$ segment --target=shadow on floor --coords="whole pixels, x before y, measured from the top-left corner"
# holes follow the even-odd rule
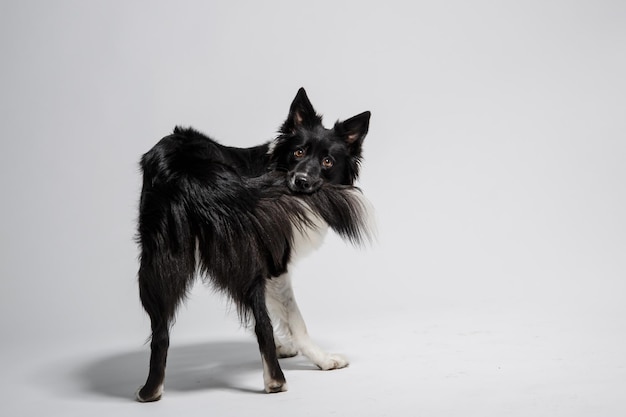
[[[246,341],[205,343],[170,347],[165,384],[167,391],[186,391],[224,389],[255,393],[263,393],[262,365],[256,341]],[[133,399],[135,392],[144,381],[148,374],[149,349],[138,350],[102,357],[86,363],[77,369],[73,375],[82,391],[102,396]],[[301,356],[280,361],[284,371],[295,370],[310,370],[317,369]],[[253,374],[258,374],[258,390],[247,388],[243,380]]]

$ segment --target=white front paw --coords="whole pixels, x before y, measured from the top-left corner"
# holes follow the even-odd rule
[[[319,368],[323,370],[327,370],[340,369],[348,366],[349,364],[347,359],[341,355],[337,354],[328,354],[320,361],[316,362],[316,364]]]

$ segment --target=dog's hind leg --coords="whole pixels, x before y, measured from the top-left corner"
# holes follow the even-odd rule
[[[136,393],[136,399],[141,402],[148,402],[160,400],[163,392],[165,372],[169,343],[169,331],[176,309],[186,292],[192,273],[177,271],[166,275],[165,271],[143,265],[139,272],[139,285],[142,304],[151,319],[151,351],[149,373],[146,382]]]
[[[272,323],[267,309],[265,297],[265,280],[259,278],[247,294],[246,306],[253,312],[255,323],[255,332],[258,342],[263,364],[263,371],[265,391],[269,393],[273,393],[287,391],[287,386],[285,378],[278,361],[276,346],[274,339]]]
[[[284,274],[279,277],[273,279],[268,283],[267,304],[272,306],[271,311],[281,312],[277,315],[277,319],[287,321],[280,326],[289,330],[283,331],[281,335],[276,336],[285,340],[285,334],[291,335],[291,341],[282,341],[287,346],[293,346],[293,348],[307,357],[317,366],[323,370],[329,370],[347,367],[349,363],[347,359],[340,355],[327,353],[315,344],[311,339],[308,333],[304,320],[296,302],[291,283],[291,279],[288,274]]]

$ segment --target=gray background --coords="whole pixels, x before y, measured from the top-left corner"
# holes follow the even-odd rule
[[[626,336],[625,332],[626,210],[626,5],[619,1],[282,2],[278,1],[5,1],[0,2],[0,110],[2,125],[0,232],[0,382],[2,415],[229,415],[370,415],[617,416],[626,414]],[[177,124],[193,126],[229,145],[250,146],[272,138],[300,85],[329,124],[369,109],[373,114],[360,185],[377,209],[379,240],[373,247],[357,251],[332,236],[321,250],[297,267],[296,290],[311,333],[324,347],[351,357],[351,367],[337,372],[316,372],[302,357],[283,361],[290,392],[263,396],[260,362],[253,337],[240,327],[229,303],[202,285],[195,287],[176,324],[164,401],[149,406],[133,403],[132,394],[146,377],[148,322],[138,302],[136,285],[137,249],[133,241],[140,180],[137,163],[141,155]]]

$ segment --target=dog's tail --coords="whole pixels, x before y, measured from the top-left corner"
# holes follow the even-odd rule
[[[260,200],[270,202],[270,206],[281,209],[285,217],[288,212],[292,224],[297,228],[301,227],[315,227],[315,218],[320,218],[342,238],[357,246],[365,246],[376,241],[377,231],[373,207],[363,194],[359,188],[347,185],[324,184],[319,190],[311,194],[295,193],[288,189],[284,176],[276,173],[270,173],[250,180],[261,193]]]
[[[373,243],[377,235],[373,208],[370,202],[364,196],[360,189],[350,186],[325,185],[318,192],[301,197],[313,214],[321,218],[341,237],[356,246],[362,246]]]

